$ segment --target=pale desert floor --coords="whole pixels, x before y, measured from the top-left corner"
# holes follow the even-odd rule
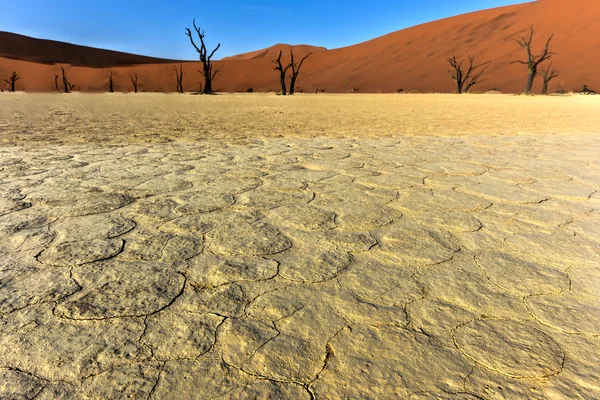
[[[171,399],[600,399],[600,97],[524,97],[493,95],[301,95],[291,99],[268,95],[47,95],[2,93],[0,103],[0,399],[140,398]]]

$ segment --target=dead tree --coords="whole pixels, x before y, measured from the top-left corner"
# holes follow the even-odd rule
[[[55,74],[54,75],[54,80],[56,91],[60,91],[58,83],[59,75]]]
[[[281,49],[277,60],[272,60],[272,61],[275,65],[275,66],[274,70],[279,71],[280,75],[281,94],[285,96],[287,93],[286,80],[285,82],[287,70],[288,71],[292,66],[291,62],[285,68],[281,62],[282,53]]]
[[[548,89],[548,85],[551,80],[557,77],[558,77],[558,70],[552,67],[552,63],[550,63],[547,68],[543,69],[542,71],[543,83],[542,94],[546,96]]]
[[[8,79],[4,79],[4,81],[10,85],[10,92],[15,92],[15,84],[20,78],[17,74],[15,70]]]
[[[178,93],[182,93],[184,92],[183,87],[183,70],[182,65],[181,63],[178,71],[177,66],[175,66],[176,77],[177,87],[177,91]]]
[[[114,78],[112,70],[108,75],[107,73],[108,81],[108,85],[110,93],[114,93]]]
[[[75,85],[70,83],[68,80],[66,72],[64,68],[64,67],[61,66],[62,76],[63,85],[64,89],[64,93],[69,93],[74,89]]]
[[[307,54],[300,62],[297,66],[294,61],[294,57],[292,49],[290,49],[291,59],[290,66],[292,70],[292,74],[290,78],[291,80],[290,84],[289,93],[290,95],[294,95],[295,91],[295,84],[301,68],[304,62],[312,53],[312,52]]]
[[[447,59],[450,66],[448,70],[452,79],[456,84],[456,94],[468,93],[471,87],[486,80],[481,78],[487,69],[491,64],[491,60],[480,64],[475,64],[475,56],[468,56],[468,60],[469,64],[468,68],[464,69],[463,64],[465,60],[458,61],[455,55]]]
[[[524,37],[522,36],[514,40],[518,43],[518,45],[526,50],[527,54],[527,61],[516,60],[510,64],[519,63],[527,66],[528,72],[526,87],[522,94],[529,95],[532,90],[533,84],[538,72],[538,68],[539,64],[551,58],[554,53],[549,51],[549,47],[550,43],[553,38],[553,33],[549,38],[546,43],[543,51],[537,56],[532,52],[532,44],[534,32],[533,26],[531,26],[529,37]]]
[[[584,84],[582,89],[580,93],[587,95],[595,95],[596,93],[597,92],[593,90],[589,88],[588,88],[586,84]]]
[[[136,74],[133,76],[129,76],[133,86],[134,92],[134,93],[138,93],[138,75]]]
[[[204,78],[205,83],[202,92],[204,94],[213,94],[212,82],[219,71],[218,69],[213,70],[213,66],[211,60],[215,53],[220,47],[220,42],[217,46],[209,55],[204,41],[205,36],[205,32],[196,26],[195,19],[193,21],[193,26],[200,40],[200,47],[197,46],[194,40],[191,32],[189,28],[186,28],[186,34],[189,38],[193,46],[198,53],[201,61],[203,65],[203,69],[199,71]]]

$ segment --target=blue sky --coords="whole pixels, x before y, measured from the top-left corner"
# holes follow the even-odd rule
[[[183,33],[185,27],[191,27],[193,17],[206,30],[209,48],[221,41],[221,48],[215,58],[261,49],[277,43],[306,44],[335,48],[356,44],[388,33],[418,24],[467,12],[525,2],[525,0],[305,0],[296,1],[266,0],[215,0],[208,2],[201,0],[60,0],[20,0],[3,2],[0,18],[0,31],[7,31],[38,37],[152,56],[177,59],[194,59],[196,54]]]

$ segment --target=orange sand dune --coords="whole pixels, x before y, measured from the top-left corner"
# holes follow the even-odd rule
[[[172,62],[176,61],[144,56],[71,44],[63,42],[33,38],[8,32],[0,32],[0,57],[46,64],[62,63],[76,66],[99,67],[109,67],[123,65]]]
[[[445,58],[454,54],[461,57],[472,54],[482,61],[489,60],[493,62],[486,76],[487,80],[474,88],[475,92],[498,89],[504,92],[521,92],[525,84],[526,72],[523,65],[509,65],[510,61],[525,58],[525,53],[512,39],[517,36],[526,34],[530,25],[534,25],[536,30],[534,41],[535,52],[539,51],[551,33],[555,34],[551,49],[557,53],[551,60],[560,71],[560,76],[551,82],[550,90],[564,89],[571,90],[581,88],[583,84],[600,90],[600,2],[588,0],[540,0],[535,2],[481,11],[440,20],[399,31],[357,45],[331,50],[306,46],[297,47],[298,56],[313,50],[313,54],[306,62],[298,82],[300,90],[314,92],[318,87],[329,92],[347,92],[355,88],[360,92],[394,92],[399,89],[429,92],[449,92],[454,90],[454,83],[448,78]],[[107,90],[106,75],[110,70],[116,75],[118,91],[130,91],[131,87],[128,75],[138,73],[141,91],[174,91],[176,87],[174,63],[146,61],[140,56],[127,56],[120,53],[122,58],[115,56],[109,64],[118,66],[99,68],[82,67],[76,57],[66,62],[73,65],[68,68],[70,79],[80,91],[103,91]],[[259,91],[278,90],[278,77],[271,62],[282,49],[287,50],[287,46],[282,45],[229,58],[214,63],[220,72],[214,83],[215,89],[222,91],[245,91],[249,86]],[[15,69],[22,77],[17,86],[20,90],[51,91],[54,86],[54,73],[60,70],[59,66],[43,64],[55,62],[50,58],[44,58],[44,54],[58,54],[59,50],[48,52],[41,46],[31,44],[30,48],[21,48],[21,55],[4,53],[4,58],[0,58],[0,76],[7,76]],[[199,62],[185,62],[184,67],[184,87],[188,92],[199,88]],[[63,44],[62,51],[68,57],[82,47]],[[98,60],[90,56],[88,64],[98,66]],[[533,89],[540,91],[541,81],[539,77]],[[2,44],[2,48],[22,47]],[[289,57],[286,50],[284,61]]]
[[[281,50],[287,56],[291,50],[293,50],[295,58],[301,58],[310,53],[314,53],[327,50],[326,48],[307,45],[296,45],[294,46],[286,44],[278,44],[271,47],[264,49],[223,58],[222,60],[238,60],[263,59],[273,60],[277,58]]]

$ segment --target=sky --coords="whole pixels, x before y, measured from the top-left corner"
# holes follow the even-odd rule
[[[132,0],[20,0],[16,1],[1,1],[0,30],[41,38],[170,59],[192,60],[198,57],[183,30],[192,26],[193,17],[205,31],[207,46],[213,49],[220,41],[221,45],[215,59],[269,47],[278,43],[315,45],[331,49],[357,44],[405,28],[434,20],[483,9],[527,2],[526,0],[308,0],[292,1],[270,0]]]

